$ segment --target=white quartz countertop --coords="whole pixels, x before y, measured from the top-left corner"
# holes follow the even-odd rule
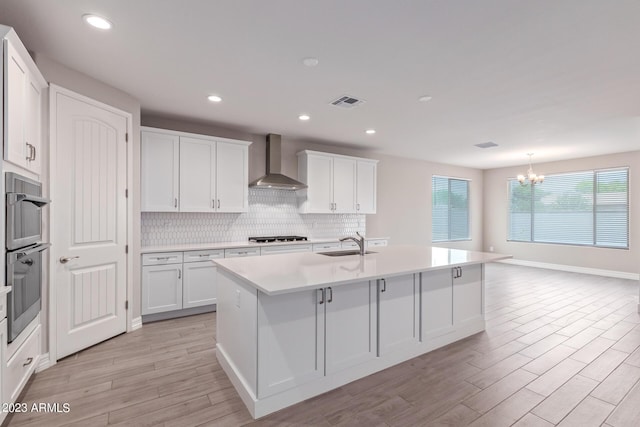
[[[485,263],[510,258],[509,255],[425,246],[394,245],[394,246],[372,248],[374,252],[363,256],[357,255],[337,257],[332,257],[314,253],[296,253],[273,255],[262,257],[228,258],[213,261],[222,269],[236,276],[246,283],[269,295],[275,295],[330,286],[336,286],[360,281],[460,266]]]
[[[330,238],[326,239],[310,239],[306,241],[286,242],[257,243],[245,241],[233,242],[203,243],[186,244],[178,245],[154,246],[141,247],[141,253],[146,253],[169,252],[180,251],[203,250],[222,249],[243,248],[269,246],[292,245],[323,243],[335,242],[339,241],[339,238]],[[388,237],[366,237],[365,240],[375,240],[388,239]]]

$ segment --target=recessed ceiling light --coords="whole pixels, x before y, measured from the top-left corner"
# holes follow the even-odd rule
[[[209,97],[208,95],[208,100],[212,102],[221,102],[222,100],[222,98],[220,96],[216,95],[210,95]]]
[[[417,99],[421,102],[427,102],[431,100],[432,100],[432,96],[426,95],[420,97]]]
[[[319,62],[318,58],[312,57],[307,57],[302,60],[302,62],[305,66],[310,67],[314,67],[318,65],[319,63]]]
[[[365,132],[368,134],[375,134],[376,132],[376,130],[374,129],[367,129]]]
[[[310,118],[310,116],[306,114],[301,114],[303,115],[299,115],[299,119],[302,121],[308,121]]]
[[[97,15],[91,14],[84,14],[83,18],[85,22],[94,27],[103,30],[107,30],[112,28],[113,24],[107,19]]]

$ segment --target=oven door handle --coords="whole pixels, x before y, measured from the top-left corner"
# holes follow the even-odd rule
[[[51,243],[43,243],[28,249],[29,250],[22,251],[18,251],[16,254],[16,259],[18,260],[24,257],[34,253],[43,251],[51,247]]]
[[[7,193],[7,203],[10,205],[14,205],[20,202],[29,202],[39,207],[45,206],[51,202],[51,200],[46,198],[30,195],[23,193]]]

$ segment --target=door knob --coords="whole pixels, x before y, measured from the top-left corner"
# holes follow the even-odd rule
[[[65,264],[71,260],[79,258],[79,256],[68,257],[64,257],[64,256],[59,259],[60,263]]]

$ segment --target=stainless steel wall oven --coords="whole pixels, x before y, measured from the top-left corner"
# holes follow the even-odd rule
[[[6,286],[13,286],[7,297],[8,342],[13,341],[19,334],[37,315],[41,307],[42,267],[42,252],[49,247],[50,243],[42,243],[42,207],[46,205],[51,201],[42,197],[42,188],[41,183],[26,177],[9,172],[5,174],[6,202]]]

